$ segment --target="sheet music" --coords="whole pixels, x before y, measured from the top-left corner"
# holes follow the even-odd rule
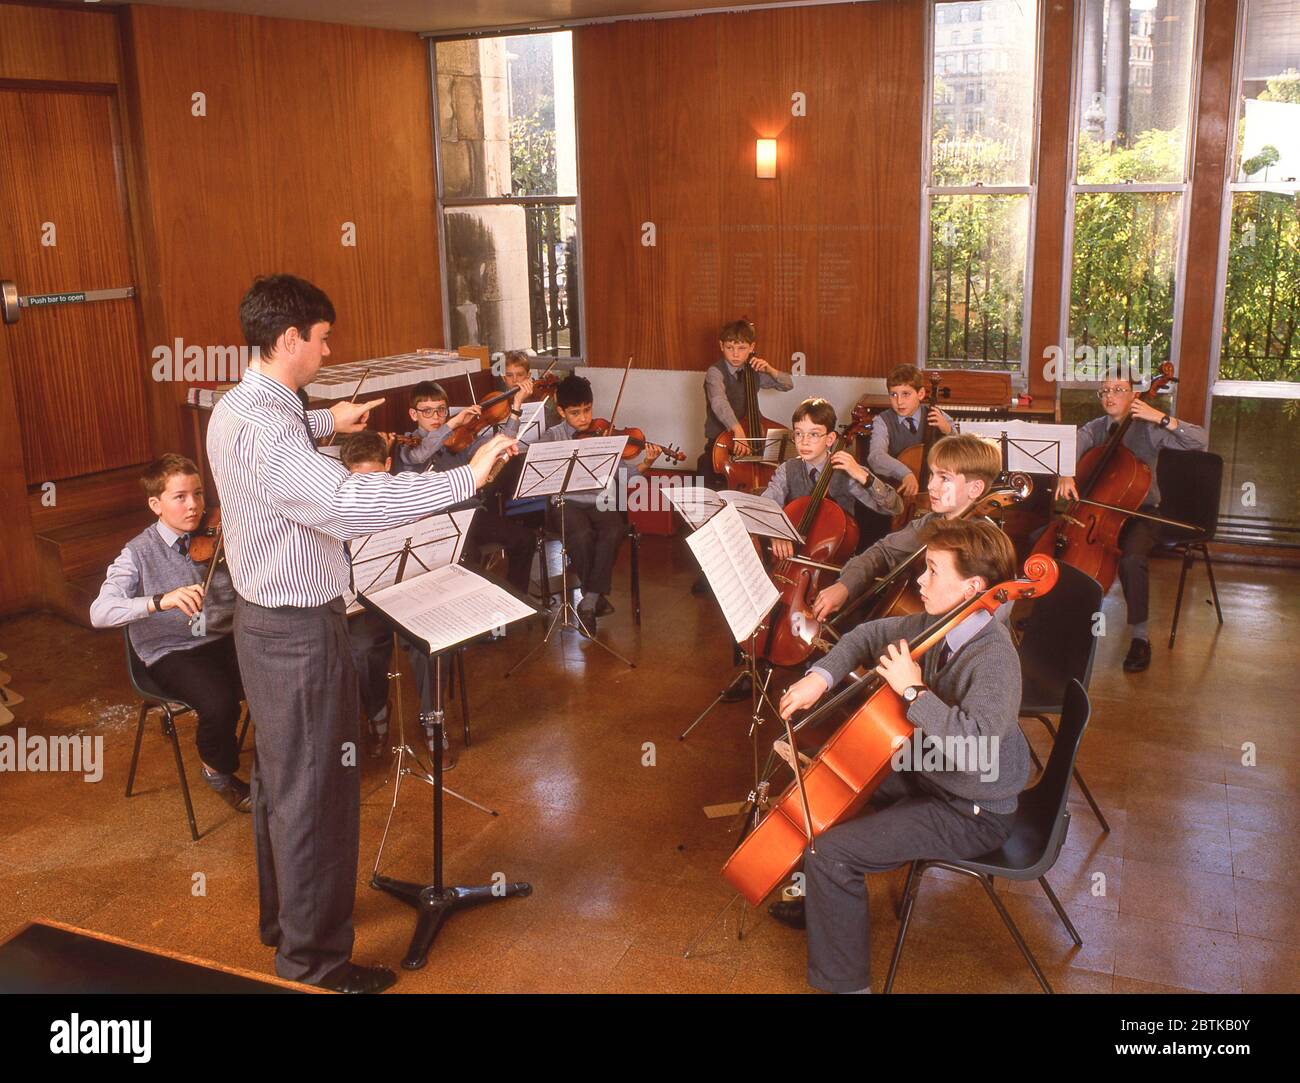
[[[1021,420],[982,422],[959,422],[959,431],[964,434],[973,434],[999,443],[1004,432],[1008,439],[1008,471],[1073,476],[1076,466],[1077,431],[1074,426],[1029,422]]]
[[[775,501],[758,495],[736,491],[715,492],[704,488],[688,487],[663,487],[662,492],[676,507],[689,526],[699,529],[727,505],[733,506],[740,514],[745,529],[750,533],[768,537],[783,538],[797,545],[804,541],[782,508]]]
[[[595,437],[563,441],[535,442],[527,446],[527,454],[513,498],[517,499],[574,492],[598,492],[607,486],[621,460],[627,436]],[[569,470],[571,459],[573,463],[572,475]]]
[[[401,556],[409,538],[411,545],[405,572],[406,578],[459,562],[470,523],[477,509],[471,508],[429,516],[411,524],[382,531],[353,540],[349,546],[352,557],[352,578],[355,589],[344,594],[349,614],[361,611],[362,607],[356,599],[359,592],[371,595],[396,581]]]
[[[388,586],[375,593],[366,593],[367,599],[424,642],[429,653],[433,654],[512,622],[533,615],[536,611],[509,592],[463,566],[450,564]]]
[[[522,416],[519,422],[517,437],[521,444],[529,444],[540,439],[546,428],[545,421],[545,415],[546,401],[531,403],[525,403],[522,408]]]
[[[738,509],[728,503],[724,508],[688,537],[687,541],[710,585],[737,643],[749,638],[781,595],[766,574]]]
[[[773,428],[761,437],[751,438],[737,438],[734,450],[737,461],[747,462],[760,461],[772,464],[778,464],[793,456],[794,449],[792,429]]]

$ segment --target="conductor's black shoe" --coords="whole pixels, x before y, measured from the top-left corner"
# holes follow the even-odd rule
[[[315,984],[335,992],[352,994],[379,993],[395,984],[396,976],[390,969],[380,966],[362,966],[349,961],[336,968]]]
[[[1133,673],[1144,671],[1149,667],[1151,659],[1151,652],[1148,640],[1134,638],[1131,643],[1129,650],[1123,662],[1123,671]]]
[[[615,607],[608,600],[604,594],[600,595],[595,608],[595,616],[602,617],[615,613]]]
[[[752,679],[748,672],[741,671],[732,681],[721,694],[722,701],[730,703],[751,699],[753,687]]]
[[[806,926],[804,899],[800,898],[796,900],[778,900],[769,905],[768,912],[773,918],[782,924],[797,930],[804,930]]]

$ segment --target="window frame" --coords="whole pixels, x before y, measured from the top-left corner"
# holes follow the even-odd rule
[[[586,365],[587,321],[583,243],[584,230],[581,207],[581,171],[576,160],[574,195],[544,195],[513,197],[447,197],[444,189],[437,68],[437,47],[440,43],[563,33],[573,34],[572,28],[553,27],[532,29],[509,29],[496,32],[455,33],[442,35],[429,35],[426,39],[431,99],[431,125],[434,155],[435,203],[444,345],[453,349],[458,345],[447,341],[452,326],[446,240],[446,210],[461,207],[508,205],[526,208],[534,206],[573,206],[575,227],[578,315],[578,330],[582,352],[561,356],[560,361],[576,366]],[[579,159],[578,109],[575,77],[573,92],[575,159]],[[490,356],[499,356],[501,351],[492,351],[489,346]]]
[[[1204,407],[1207,422],[1211,418],[1214,398],[1239,398],[1300,399],[1300,381],[1271,381],[1221,380],[1219,376],[1221,360],[1223,325],[1226,314],[1226,294],[1229,260],[1232,237],[1233,197],[1238,192],[1261,191],[1277,191],[1281,188],[1291,188],[1293,196],[1300,205],[1300,183],[1237,182],[1236,133],[1244,108],[1243,82],[1247,31],[1250,10],[1253,0],[1242,0],[1237,9],[1237,20],[1234,32],[1234,53],[1232,73],[1232,96],[1223,181],[1214,306],[1209,353],[1209,369]]]
[[[1014,389],[1019,393],[1027,388],[1038,202],[1037,198],[1042,115],[1041,98],[1046,0],[1033,0],[1035,23],[1034,44],[1034,67],[1031,86],[1032,108],[1028,154],[1028,182],[1017,185],[974,185],[944,186],[931,184],[934,105],[935,34],[940,7],[962,2],[958,0],[927,0],[922,128],[922,173],[920,239],[920,284],[917,322],[916,365],[923,370],[927,368],[931,282],[931,216],[934,197],[971,195],[1023,195],[1029,198],[1028,208],[1024,279],[1021,310],[1020,358],[1017,368],[978,371],[1005,371],[1011,376]],[[969,9],[962,7],[963,17]],[[971,19],[983,25],[984,20]]]
[[[1190,223],[1191,197],[1199,106],[1201,71],[1201,48],[1204,29],[1205,0],[1196,0],[1195,29],[1190,47],[1191,59],[1182,182],[1127,182],[1119,184],[1081,184],[1077,182],[1080,113],[1087,0],[1074,0],[1074,30],[1071,58],[1071,90],[1066,202],[1062,251],[1063,262],[1057,345],[1063,349],[1069,340],[1073,278],[1075,210],[1078,195],[1092,193],[1148,194],[1177,193],[1181,195],[1179,222],[1176,238],[1178,258],[1170,335],[1170,359],[1177,375],[1181,368],[1182,325],[1186,291],[1187,247]],[[1058,406],[1063,389],[1096,390],[1104,381],[1075,380],[1066,385],[1057,379],[1054,384]]]

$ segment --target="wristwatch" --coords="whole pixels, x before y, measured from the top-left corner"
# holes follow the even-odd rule
[[[153,596],[151,600],[152,601],[155,612],[161,612],[161,604],[164,597],[164,593],[158,593]]]
[[[1164,414],[1159,421],[1159,425],[1164,428],[1168,428],[1171,423],[1171,416],[1168,414]]]
[[[928,691],[928,687],[922,684],[908,687],[902,692],[902,698],[909,707],[916,701],[923,692]]]

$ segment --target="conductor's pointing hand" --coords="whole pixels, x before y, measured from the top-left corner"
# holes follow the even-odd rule
[[[334,431],[339,434],[344,434],[359,431],[365,427],[370,411],[382,404],[385,400],[384,397],[361,403],[339,402],[329,407],[334,420]]]
[[[518,439],[501,434],[497,434],[485,442],[473,456],[469,464],[475,478],[476,488],[482,488],[487,482],[492,469],[498,461],[503,461],[518,453]]]

